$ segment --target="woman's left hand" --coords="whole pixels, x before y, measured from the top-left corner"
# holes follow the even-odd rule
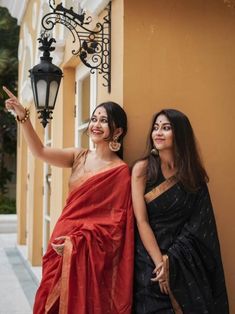
[[[51,245],[54,250],[58,255],[62,256],[64,251],[65,242],[56,244],[57,243],[52,242]],[[62,236],[55,238],[55,241],[65,241],[66,237],[67,236]]]
[[[159,263],[155,269],[154,268],[153,274],[156,274],[156,277],[151,279],[151,280],[155,282],[158,281],[160,288],[161,292],[165,294],[169,294],[169,286],[166,277],[166,272],[163,261],[160,263]]]
[[[168,283],[166,279],[160,279],[159,281],[158,279],[160,289],[163,294],[169,294],[169,287]]]

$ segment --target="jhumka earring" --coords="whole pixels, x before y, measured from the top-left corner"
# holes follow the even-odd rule
[[[112,141],[109,142],[109,147],[111,151],[115,152],[119,151],[121,147],[121,143],[118,142],[118,137],[116,136],[114,136]]]
[[[159,154],[158,150],[154,147],[152,148],[150,153],[155,156],[158,156]]]

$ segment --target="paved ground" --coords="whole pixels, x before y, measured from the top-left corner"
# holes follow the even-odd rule
[[[2,215],[1,213],[0,218],[0,233],[16,233],[17,227],[17,216],[12,214],[13,215]]]
[[[32,314],[32,307],[37,286],[31,274],[28,270],[16,246],[16,233],[1,233],[0,229],[0,314]]]

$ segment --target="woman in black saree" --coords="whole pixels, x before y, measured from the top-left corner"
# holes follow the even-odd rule
[[[135,254],[134,314],[168,314],[172,313],[197,314],[228,314],[229,310],[222,263],[220,253],[220,249],[212,206],[207,186],[208,177],[198,154],[193,131],[188,118],[182,113],[173,109],[161,110],[154,116],[149,137],[149,150],[148,155],[134,165],[132,175],[132,194],[134,210],[137,224]]]

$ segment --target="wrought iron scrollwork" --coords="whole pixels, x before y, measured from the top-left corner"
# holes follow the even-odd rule
[[[42,18],[42,27],[47,31],[52,30],[56,24],[61,24],[68,28],[73,37],[73,43],[75,43],[77,39],[79,43],[79,49],[72,49],[72,54],[80,57],[81,61],[88,67],[90,68],[90,72],[93,73],[98,69],[98,73],[102,74],[105,81],[102,86],[108,87],[108,92],[111,92],[111,1],[106,8],[106,14],[103,19],[103,23],[98,22],[93,30],[88,28],[92,21],[92,16],[86,16],[86,12],[82,11],[75,14],[73,7],[67,9],[61,4],[55,5],[55,0],[49,0],[49,6],[53,10]]]

